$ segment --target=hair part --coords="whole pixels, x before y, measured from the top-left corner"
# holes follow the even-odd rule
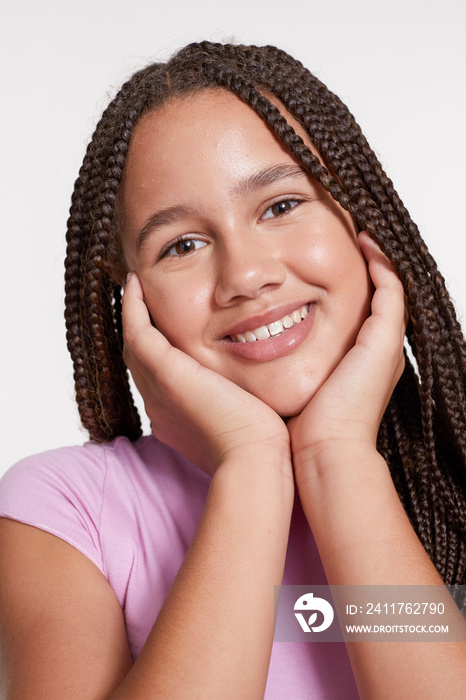
[[[141,70],[126,82],[104,113],[89,144],[75,187],[68,222],[66,272],[66,318],[68,347],[73,358],[76,395],[82,422],[94,441],[108,441],[121,434],[134,441],[141,433],[140,420],[133,402],[122,354],[121,289],[125,272],[119,234],[120,209],[119,192],[132,133],[142,116],[174,99],[207,89],[227,89],[252,108],[265,122],[287,149],[377,243],[396,269],[404,287],[410,319],[406,335],[417,363],[417,374],[407,358],[405,370],[393,394],[379,429],[378,448],[387,462],[402,503],[422,543],[446,583],[463,583],[466,576],[466,502],[465,498],[466,426],[465,375],[466,345],[444,282],[417,228],[347,107],[298,61],[275,47],[242,46],[204,42],[185,46],[166,63],[154,63]],[[274,96],[302,126],[323,160],[316,157],[267,96]]]

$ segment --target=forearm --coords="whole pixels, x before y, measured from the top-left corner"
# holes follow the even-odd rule
[[[399,500],[387,466],[381,455],[374,450],[363,450],[346,445],[327,447],[317,451],[306,471],[306,475],[298,479],[301,501],[318,546],[329,581],[334,584],[350,585],[365,584],[377,585],[402,584],[440,584],[441,580],[416,535]]]
[[[442,581],[413,530],[398,498],[385,461],[375,450],[357,448],[346,444],[317,450],[298,479],[300,495],[307,518],[314,534],[329,582],[336,585],[441,585]],[[348,650],[362,698],[429,698],[448,697],[454,699],[463,697],[466,684],[466,646],[453,643],[359,643],[348,643]],[[451,600],[451,614],[456,617],[459,613]]]
[[[263,698],[274,630],[274,585],[281,583],[287,544],[293,497],[293,485],[290,465],[277,465],[277,456],[251,456],[241,464],[223,464],[213,477],[204,513],[194,540],[139,659],[122,685],[112,698],[145,698]]]

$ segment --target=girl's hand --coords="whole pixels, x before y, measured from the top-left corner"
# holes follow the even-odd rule
[[[321,387],[301,414],[289,421],[288,426],[292,440],[293,460],[297,477],[306,464],[328,447],[339,447],[344,451],[351,447],[375,450],[377,434],[381,419],[394,389],[404,369],[403,347],[406,324],[403,288],[391,265],[375,243],[364,231],[358,237],[361,250],[368,262],[369,270],[375,289],[371,306],[371,314],[362,326],[355,344]]]
[[[284,423],[276,413],[261,401],[217,373],[202,366],[197,361],[171,345],[167,340],[152,324],[143,296],[143,291],[137,275],[133,273],[127,283],[123,299],[124,359],[144,400],[146,413],[151,421],[154,434],[162,441],[175,449],[211,475],[227,457],[238,456],[245,463],[272,453],[284,457],[291,471],[289,434]]]

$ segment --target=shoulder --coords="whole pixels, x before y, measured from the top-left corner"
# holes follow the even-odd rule
[[[33,497],[34,487],[40,486],[41,490],[49,488],[53,490],[63,489],[68,493],[78,489],[80,493],[101,493],[107,479],[114,480],[122,486],[129,483],[137,486],[138,480],[152,480],[167,487],[174,482],[202,488],[209,478],[183,457],[150,435],[133,442],[124,437],[119,437],[111,442],[102,444],[88,442],[81,446],[62,447],[27,457],[14,465],[6,472],[0,481],[0,505],[4,505],[6,500],[19,489],[28,493]]]
[[[23,459],[11,468],[0,481],[0,517],[5,517],[40,528],[65,540],[86,555],[106,574],[107,545],[112,544],[111,551],[129,537],[137,543],[142,529],[161,533],[167,524],[182,520],[185,524],[187,531],[191,531],[198,519],[208,490],[209,477],[180,455],[161,443],[152,435],[132,442],[122,436],[107,444],[87,443],[82,446],[65,447],[49,451]]]

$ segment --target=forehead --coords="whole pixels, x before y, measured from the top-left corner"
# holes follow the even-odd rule
[[[160,107],[145,114],[136,126],[132,141],[156,129],[162,131],[167,126],[183,128],[187,130],[198,129],[203,126],[207,136],[207,127],[211,128],[215,123],[219,128],[223,124],[226,128],[230,119],[250,128],[269,131],[269,127],[256,113],[252,108],[233,93],[223,88],[207,88],[182,96],[171,98]],[[279,109],[293,125],[302,131],[300,125],[288,112],[275,96],[267,94],[268,100]]]
[[[180,177],[187,176],[191,166],[202,166],[210,162],[224,178],[234,174],[241,167],[245,168],[259,158],[286,160],[294,158],[265,122],[251,108],[230,92],[222,89],[209,90],[173,99],[157,110],[146,114],[137,125],[131,140],[125,170],[126,185],[130,183],[133,177],[145,172],[156,176],[155,164],[162,180],[167,176],[167,171],[177,171]],[[308,141],[305,133],[301,126],[276,99],[270,97],[296,131]]]

